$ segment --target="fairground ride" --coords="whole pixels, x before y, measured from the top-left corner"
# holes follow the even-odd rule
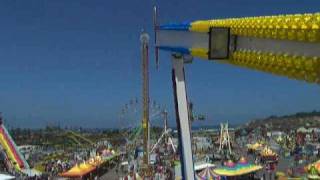
[[[127,141],[132,141],[141,135],[142,131],[141,118],[141,112],[142,110],[140,101],[136,98],[129,100],[129,102],[124,104],[119,115],[120,127],[121,132],[123,137],[127,138]],[[164,109],[159,103],[154,100],[151,100],[149,114],[150,112],[150,120],[152,125],[160,125],[160,120],[162,116],[163,109]]]
[[[193,160],[191,147],[190,122],[186,89],[184,63],[192,63],[194,57],[251,69],[286,77],[311,83],[320,83],[320,13],[270,16],[206,20],[202,20],[178,24],[158,25],[157,9],[154,7],[154,20],[156,63],[159,64],[158,55],[158,50],[170,52],[172,56],[172,74],[173,90],[176,113],[176,118],[179,136],[183,180],[191,180],[195,179]]]
[[[232,155],[231,141],[229,133],[229,128],[228,123],[221,123],[220,126],[220,131],[219,144],[219,148],[218,153],[220,153],[226,159],[230,159]]]
[[[6,166],[9,171],[13,172],[13,171],[19,174],[26,174],[30,176],[31,176],[35,175],[36,171],[30,168],[29,164],[28,163],[21,152],[20,152],[18,147],[15,143],[9,132],[4,125],[2,117],[0,112],[0,147],[2,155],[4,155],[5,163]]]
[[[168,144],[171,147],[174,153],[176,152],[176,149],[172,139],[171,133],[171,129],[168,128],[168,115],[167,111],[163,111],[162,113],[163,115],[163,119],[164,123],[163,131],[156,143],[152,146],[152,148],[150,152],[151,153],[163,143],[167,146]]]
[[[135,150],[143,145],[143,133],[144,129],[141,123],[142,109],[142,105],[138,98],[134,98],[128,101],[130,102],[124,104],[121,110],[119,117],[121,129],[120,130],[121,134],[126,140],[126,152],[130,161],[133,160]],[[159,126],[162,118],[162,113],[164,112],[164,108],[158,102],[154,100],[150,100],[149,113],[149,117],[150,115],[149,121],[150,129],[147,131],[151,131],[150,136],[153,139],[157,138],[153,132],[152,134],[152,126]],[[151,144],[149,141],[149,149]]]
[[[89,139],[85,137],[79,133],[76,132],[71,130],[69,130],[65,132],[64,135],[69,138],[73,140],[77,145],[82,146],[93,146],[95,143]]]

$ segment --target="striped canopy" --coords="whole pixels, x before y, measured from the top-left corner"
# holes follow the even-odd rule
[[[214,169],[213,172],[221,176],[239,176],[251,173],[258,171],[262,169],[262,166],[252,164],[248,163],[237,163],[234,167],[222,166],[224,167]]]
[[[216,175],[213,171],[212,169],[214,168],[206,167],[208,168],[206,168],[197,174],[196,175],[196,180],[220,180],[220,176]]]

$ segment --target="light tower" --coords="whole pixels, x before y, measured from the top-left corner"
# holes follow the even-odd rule
[[[142,119],[143,135],[143,146],[144,150],[143,161],[145,168],[148,168],[149,164],[149,141],[150,137],[149,132],[149,74],[148,70],[149,66],[148,47],[149,41],[149,35],[145,32],[143,31],[140,36],[141,47],[142,69],[142,75],[143,83],[142,96],[143,104],[142,102],[143,115]]]

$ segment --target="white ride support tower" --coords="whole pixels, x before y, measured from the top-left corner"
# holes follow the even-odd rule
[[[222,122],[220,125],[220,132],[219,147],[219,151],[220,153],[223,149],[227,148],[229,154],[232,154],[231,147],[230,138],[228,128],[228,123],[223,124]]]
[[[140,36],[141,46],[141,51],[142,57],[141,55],[142,63],[142,77],[143,81],[142,94],[143,105],[142,103],[143,113],[142,121],[143,135],[143,143],[144,153],[143,158],[144,168],[148,170],[149,162],[149,147],[150,137],[149,116],[149,70],[149,59],[148,54],[149,48],[148,50],[149,42],[149,35],[145,32],[143,31]]]
[[[188,109],[188,103],[186,90],[185,77],[184,69],[185,57],[179,54],[172,54],[172,67],[173,65],[172,73],[172,77],[174,97],[175,106],[176,114],[177,127],[179,135],[180,149],[181,153],[182,175],[184,180],[194,180],[194,168],[192,152],[191,143],[191,134],[190,119]]]
[[[159,146],[162,141],[166,142],[164,143],[166,144],[170,144],[175,154],[176,150],[176,149],[173,143],[172,138],[170,134],[170,129],[168,129],[167,124],[168,118],[167,120],[168,116],[168,114],[165,110],[163,113],[164,117],[164,129],[160,137],[157,141],[155,145],[152,148],[150,152],[151,153]]]

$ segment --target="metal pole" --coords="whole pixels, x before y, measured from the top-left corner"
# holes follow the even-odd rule
[[[181,160],[182,178],[185,180],[194,180],[194,167],[192,154],[191,141],[190,123],[190,119],[188,111],[188,104],[186,90],[185,80],[184,65],[184,61],[183,57],[175,54],[172,57],[172,63],[173,67],[172,72],[172,76],[173,88],[175,104],[176,115],[177,127],[179,135],[180,148]]]
[[[140,37],[141,44],[142,64],[142,69],[143,87],[142,91],[143,101],[143,116],[142,120],[143,134],[143,143],[144,151],[143,162],[147,169],[149,165],[149,130],[150,132],[149,125],[149,74],[148,70],[149,66],[148,51],[149,35],[147,33],[143,32]]]
[[[164,131],[167,131],[167,121],[168,115],[167,111],[165,111],[163,112],[164,116]]]

